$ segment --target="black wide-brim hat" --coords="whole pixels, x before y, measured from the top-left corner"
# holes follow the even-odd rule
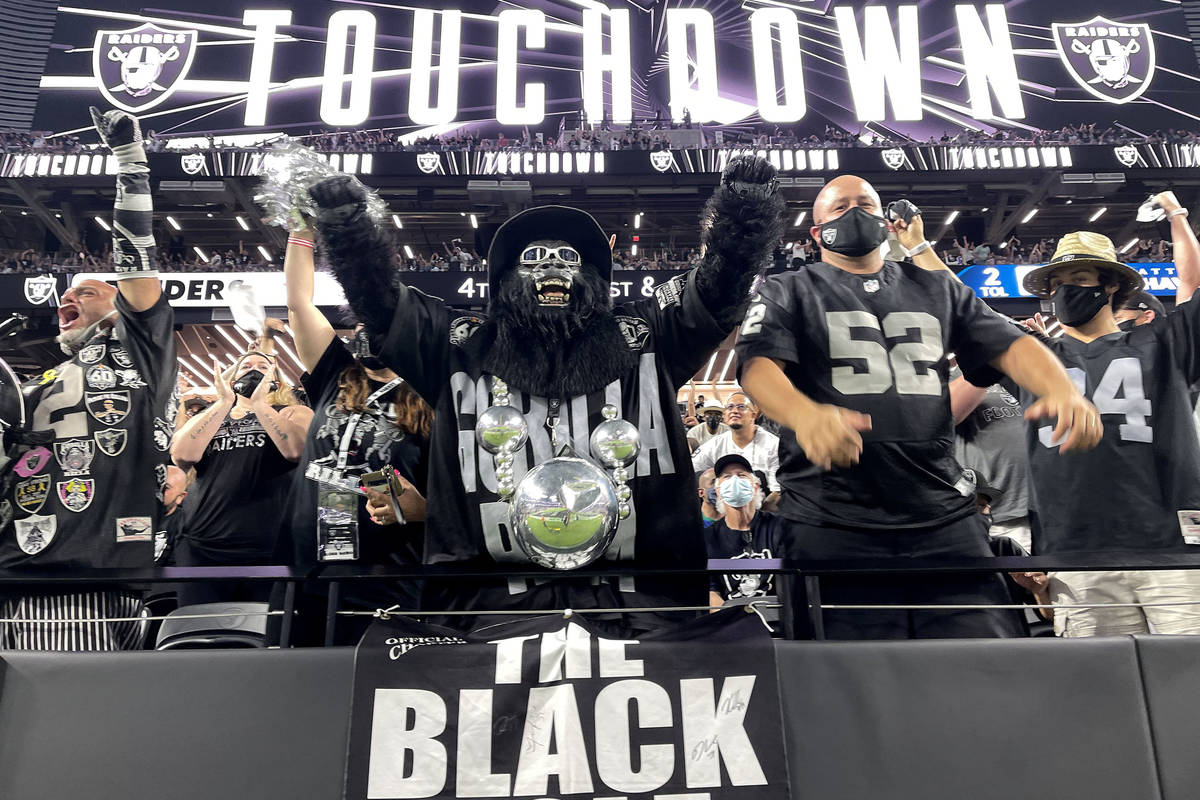
[[[497,229],[488,250],[489,289],[493,292],[499,285],[497,278],[515,267],[521,251],[533,241],[540,239],[565,241],[578,251],[584,263],[595,268],[606,282],[611,280],[612,256],[608,238],[596,220],[587,212],[567,206],[551,205],[532,208],[521,212],[510,218]]]

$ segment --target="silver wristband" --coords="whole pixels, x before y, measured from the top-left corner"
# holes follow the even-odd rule
[[[1181,208],[1170,211],[1166,214],[1167,220],[1178,216],[1188,216],[1189,212],[1187,208]]]
[[[905,251],[910,258],[931,249],[932,246],[930,242],[924,241],[913,249]]]

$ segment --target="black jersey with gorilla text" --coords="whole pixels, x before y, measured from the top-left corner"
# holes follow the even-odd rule
[[[1180,304],[1174,312],[1127,332],[1111,333],[1087,343],[1066,335],[1045,342],[1065,365],[1069,376],[1101,414],[1105,434],[1096,449],[1062,454],[1052,436],[1053,420],[1027,425],[1027,442],[1040,530],[1034,529],[1034,554],[1121,549],[1189,549],[1185,537],[1200,546],[1200,449],[1192,419],[1189,386],[1200,378],[1200,301]],[[1026,391],[1021,394],[1023,404],[1031,400]]]
[[[932,526],[950,522],[975,512],[974,497],[966,485],[954,454],[954,430],[948,391],[948,354],[955,353],[961,364],[987,364],[1023,335],[946,271],[927,271],[910,264],[888,262],[875,274],[854,274],[820,261],[799,271],[775,275],[763,281],[739,331],[736,349],[740,370],[756,355],[780,361],[791,384],[814,401],[870,414],[873,428],[863,433],[863,451],[859,465],[824,472],[810,463],[789,430],[781,432],[779,480],[784,496],[780,511],[788,519],[808,523],[879,529]]]
[[[630,369],[596,392],[561,399],[558,427],[561,442],[569,442],[579,454],[589,454],[589,435],[603,419],[602,408],[611,403],[640,431],[641,453],[628,469],[632,514],[618,525],[616,537],[601,565],[635,561],[640,566],[703,567],[705,553],[691,459],[676,402],[677,387],[692,377],[725,334],[697,293],[694,271],[659,286],[651,297],[612,309],[624,346],[631,352]],[[476,443],[475,427],[478,416],[492,404],[492,381],[479,348],[481,315],[450,308],[441,300],[401,286],[394,319],[380,357],[436,410],[431,438],[424,559],[425,563],[463,562],[480,564],[529,563],[510,532],[509,505],[498,497],[495,458]],[[555,607],[555,603],[634,605],[647,602],[646,594],[663,596],[653,582],[638,578],[636,594],[631,580],[622,579],[619,591],[558,592],[565,581],[531,587],[523,580],[510,581],[505,607]],[[514,480],[554,455],[547,430],[548,398],[512,389],[509,401],[528,421],[529,442],[516,453]],[[694,580],[697,593],[691,600],[703,600],[703,581]],[[465,607],[485,608],[483,593]],[[536,349],[545,345],[531,337],[526,346]],[[462,596],[438,602],[464,602]]]

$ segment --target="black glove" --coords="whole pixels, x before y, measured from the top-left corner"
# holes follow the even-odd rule
[[[777,190],[776,169],[765,159],[754,156],[742,156],[731,160],[722,173],[721,184],[743,197],[766,198]]]
[[[102,142],[115,152],[120,147],[131,144],[142,142],[142,136],[137,118],[127,112],[119,110],[110,110],[106,112],[102,112],[95,107],[89,106],[89,111]]]
[[[366,189],[356,178],[346,175],[337,175],[323,180],[311,187],[308,192],[318,209],[317,222],[321,225],[336,225],[345,224],[366,210]]]

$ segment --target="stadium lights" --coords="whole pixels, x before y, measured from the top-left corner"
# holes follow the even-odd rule
[[[631,244],[631,255],[636,257],[638,248],[637,244]]]
[[[206,263],[209,261],[209,257],[197,246],[193,246],[193,250],[201,260]]]
[[[262,245],[258,245],[257,248],[260,253],[267,262],[272,262],[273,259],[269,251],[265,249]]]
[[[214,327],[218,334],[224,338],[231,346],[234,352],[239,352],[243,350],[243,345],[234,340],[222,325],[215,325]]]
[[[22,216],[27,216],[28,212],[25,210],[23,210],[20,212]]]
[[[473,213],[469,215],[470,222],[473,229],[478,229],[479,225],[478,226],[477,216]]]
[[[1025,215],[1021,221],[1021,225],[1027,223],[1035,217],[1040,209],[1034,208]]]
[[[798,226],[802,223],[806,216],[807,211],[801,211],[795,219],[794,226]]]
[[[166,216],[166,221],[174,230],[179,231],[181,230],[181,227],[177,220],[172,216]]]
[[[989,211],[989,207],[984,207],[981,209],[981,213],[985,213]]]
[[[403,225],[401,220],[398,214],[392,214],[392,220],[395,226],[399,229],[403,229]]]
[[[714,351],[710,358],[701,383],[708,383],[714,366],[717,355],[717,351]]]
[[[206,216],[209,218],[213,218],[214,216],[215,215],[211,212],[207,212]]]
[[[1120,253],[1123,254],[1127,252],[1135,246],[1139,241],[1138,237],[1134,237],[1127,242],[1124,247],[1121,248]]]
[[[1007,247],[1008,243],[1008,240],[1006,240],[999,244],[998,248],[999,250],[1003,250]]]
[[[1073,204],[1073,199],[1067,199],[1065,203],[1065,205],[1069,205]]]
[[[640,227],[642,217],[642,213],[638,212],[634,218],[634,225],[633,225],[635,229],[639,229]]]
[[[410,246],[406,244],[402,247],[407,258],[411,259],[415,258],[413,252]]]
[[[960,213],[958,210],[954,210],[947,216],[943,224],[944,227],[952,224],[956,220]]]
[[[111,231],[111,227],[108,222],[99,216],[95,216],[94,220],[103,230],[107,231]]]
[[[1090,222],[1094,222],[1102,216],[1107,211],[1107,207],[1102,207],[1092,214],[1088,221]]]
[[[250,227],[242,215],[237,215],[235,218],[240,227],[245,231],[249,231]]]

